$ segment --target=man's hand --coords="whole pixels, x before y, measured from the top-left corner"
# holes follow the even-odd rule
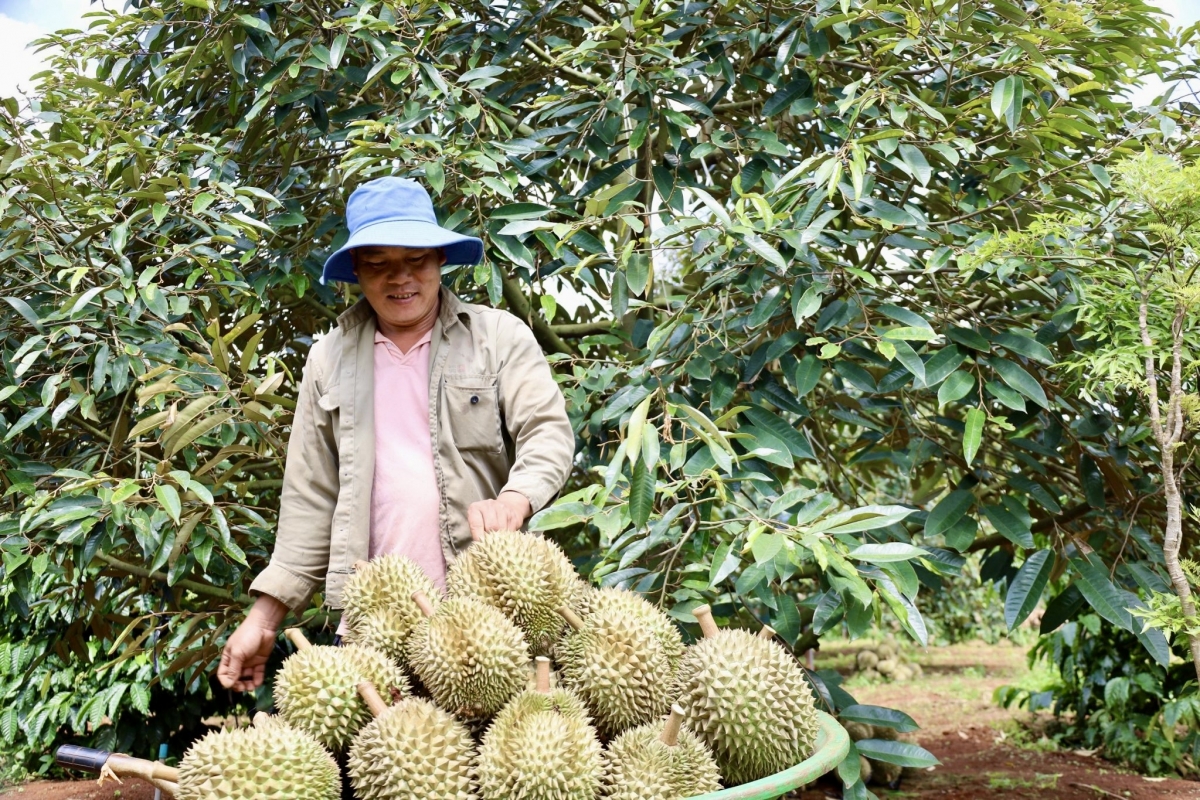
[[[252,691],[262,685],[266,663],[274,646],[278,629],[287,612],[287,607],[275,598],[263,595],[258,598],[243,622],[229,639],[223,651],[217,674],[218,679],[223,686],[241,691]]]
[[[467,516],[473,540],[477,541],[483,538],[486,533],[505,530],[519,530],[533,511],[527,498],[518,492],[506,491],[501,493],[497,499],[474,502],[468,507]]]

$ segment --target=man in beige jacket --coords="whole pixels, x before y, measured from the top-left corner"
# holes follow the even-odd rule
[[[440,285],[442,264],[474,264],[482,257],[482,241],[438,227],[428,193],[413,181],[384,177],[360,186],[349,198],[346,215],[350,235],[345,246],[328,258],[322,279],[358,282],[364,298],[339,317],[337,327],[313,345],[303,377],[288,450],[275,550],[269,564],[250,586],[256,602],[225,647],[217,675],[223,686],[248,691],[262,685],[264,668],[287,610],[301,612],[321,587],[327,606],[340,609],[342,588],[355,562],[388,552],[411,556],[441,586],[448,563],[474,540],[491,531],[520,528],[530,515],[550,502],[564,484],[573,460],[574,438],[560,390],[530,328],[509,313],[461,302]]]

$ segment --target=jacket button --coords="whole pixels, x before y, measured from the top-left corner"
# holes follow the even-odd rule
[[[470,403],[473,405],[478,404],[480,398],[476,395],[472,395],[470,399]]]

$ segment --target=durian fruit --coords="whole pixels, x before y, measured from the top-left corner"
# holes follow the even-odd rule
[[[360,645],[340,647],[311,645],[299,629],[290,629],[285,633],[298,650],[284,662],[275,679],[274,700],[283,719],[291,725],[315,737],[320,743],[337,752],[345,748],[358,730],[370,719],[369,710],[359,695],[356,684],[367,679],[390,695],[408,695],[410,691],[407,676],[387,655],[375,649]]]
[[[478,771],[481,800],[594,800],[600,787],[602,764],[601,748],[582,703],[567,690],[549,691],[549,660],[539,656],[539,689],[525,692],[503,709],[486,732],[479,753]]]
[[[636,594],[613,589],[604,589],[591,594],[585,602],[586,614],[582,619],[566,607],[559,610],[571,626],[555,649],[563,683],[580,695],[595,718],[597,727],[607,739],[629,728],[650,722],[667,714],[674,698],[673,690],[676,672],[685,648],[678,630],[659,610]]]
[[[623,733],[610,743],[605,754],[605,765],[601,797],[611,800],[678,800],[721,790],[720,774],[712,753],[696,735],[682,726],[683,712],[676,704],[665,722],[650,723]]]
[[[177,800],[338,800],[341,795],[341,782],[338,767],[329,753],[312,737],[278,719],[259,713],[253,727],[213,731],[194,743],[179,763]]]
[[[407,557],[389,554],[376,557],[369,562],[355,563],[355,571],[346,582],[343,592],[344,611],[343,618],[346,625],[345,643],[369,645],[385,653],[396,661],[403,661],[405,643],[413,628],[423,617],[412,597],[413,592],[420,591],[430,598],[438,598],[437,589],[420,566]]]
[[[475,765],[476,751],[474,741],[466,727],[451,715],[428,700],[408,698],[388,707],[370,683],[364,683],[358,688],[375,717],[356,736],[349,752],[348,767],[356,799],[366,800],[478,800]]]
[[[712,749],[726,785],[734,786],[771,775],[794,765],[811,755],[819,726],[813,696],[801,667],[785,649],[768,637],[743,631],[718,629],[706,605],[693,611],[705,636],[685,653],[679,669],[678,700],[688,724]]]
[[[420,621],[411,634],[406,649],[410,667],[438,705],[463,719],[482,719],[493,715],[526,685],[529,653],[521,630],[496,608],[476,599],[462,597],[445,600],[435,610],[423,593],[417,591],[413,596],[426,618]]]
[[[473,544],[451,564],[447,578],[447,588],[449,597],[474,597],[499,609],[522,629],[532,652],[543,655],[549,652],[563,627],[563,620],[555,611],[563,605],[577,609],[587,587],[577,576],[570,561],[558,545],[539,535],[515,531],[495,531]]]

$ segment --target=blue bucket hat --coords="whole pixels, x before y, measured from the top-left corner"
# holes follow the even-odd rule
[[[346,222],[350,233],[346,244],[326,259],[321,280],[322,284],[334,281],[357,283],[350,252],[354,248],[369,246],[399,246],[415,248],[444,248],[447,264],[477,264],[483,256],[483,244],[480,239],[463,235],[438,226],[430,195],[421,185],[412,180],[395,177],[383,177],[362,184],[351,194],[346,207]]]

